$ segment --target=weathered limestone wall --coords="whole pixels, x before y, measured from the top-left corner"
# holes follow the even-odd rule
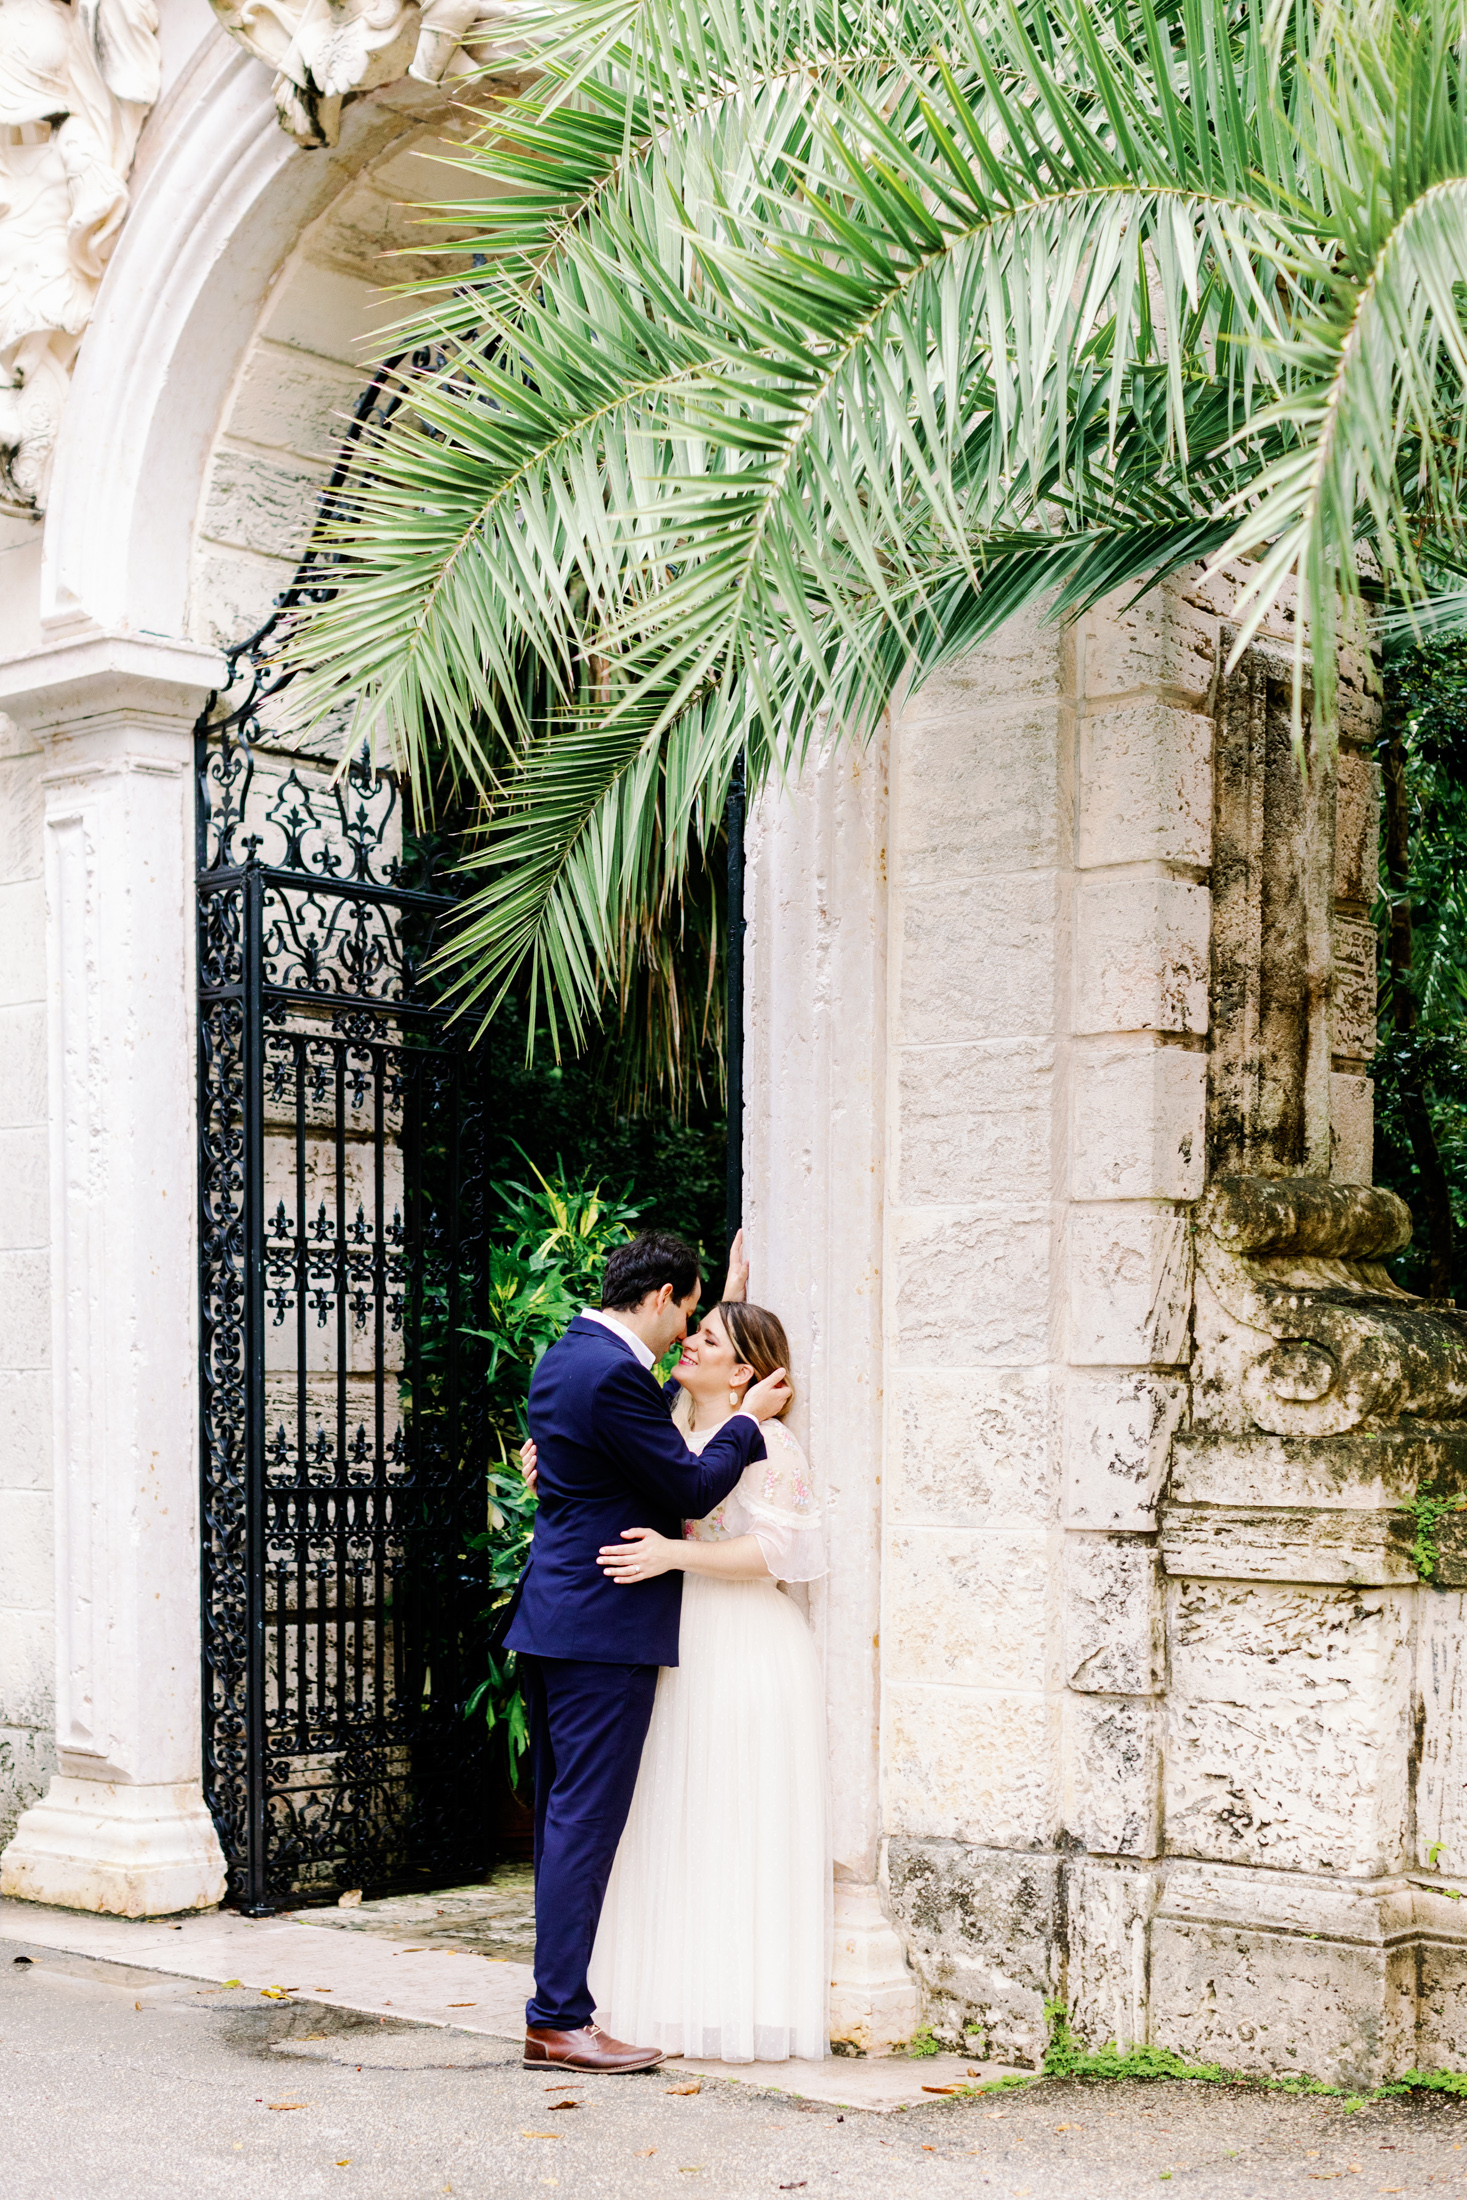
[[[919,694],[890,735],[888,835],[846,822],[836,861],[829,787],[766,811],[751,885],[749,1187],[764,1293],[821,1360],[808,1431],[837,1512],[862,1481],[835,1357],[872,1351],[868,1247],[880,1235],[882,1435],[865,1481],[879,1510],[880,1895],[937,2030],[998,2055],[1038,2059],[1050,1994],[1084,2039],[1158,2043],[1256,2070],[1303,2069],[1361,2084],[1417,2062],[1467,2061],[1458,1819],[1462,1549],[1444,1540],[1444,1595],[1417,1582],[1406,1506],[1420,1488],[1467,1488],[1467,1324],[1399,1294],[1380,1265],[1407,1227],[1399,1201],[1370,1191],[1376,805],[1369,667],[1344,652],[1338,756],[1300,775],[1289,750],[1289,606],[1228,675],[1230,584],[1171,584],[1129,610],[1106,606],[1065,635],[1031,621]],[[872,1662],[863,1604],[838,1575],[857,1548],[869,1605],[872,1557],[848,1520],[821,1603],[837,1789],[858,1780],[847,1674]],[[859,926],[870,973],[884,943],[885,1003],[856,988],[835,1018],[829,945]],[[775,851],[821,846],[799,889],[818,920],[798,930]],[[885,1100],[865,1100],[853,1060],[885,1052]],[[793,1150],[801,1156],[789,1197],[766,1196]],[[801,1320],[820,1266],[820,1324]]]
[[[1131,1951],[1132,1862],[1158,1854],[1164,1634],[1154,1537],[1156,1499],[1184,1393],[1191,1269],[1184,1204],[1202,1190],[1208,964],[1211,721],[1202,710],[1214,669],[1205,619],[1178,593],[1061,633],[1036,621],[1014,629],[908,707],[897,746],[892,894],[893,1194],[888,1218],[889,1396],[884,1619],[886,1867],[891,1896],[936,2023],[1028,2061],[1043,2049],[1045,1995],[1078,1991],[1125,2038],[1143,2024]],[[1088,1870],[1065,1861],[1078,1850],[1108,1860]]]

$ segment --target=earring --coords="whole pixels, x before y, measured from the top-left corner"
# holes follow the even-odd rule
[[[740,1403],[740,1394],[738,1390],[731,1387],[729,1393],[729,1402],[731,1407],[737,1408]]]

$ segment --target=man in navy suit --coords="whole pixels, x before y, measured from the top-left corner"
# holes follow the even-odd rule
[[[684,1518],[703,1518],[732,1490],[750,1459],[765,1456],[760,1422],[778,1413],[789,1396],[782,1370],[749,1389],[743,1406],[696,1455],[684,1443],[652,1371],[658,1358],[685,1335],[701,1289],[697,1255],[676,1237],[648,1231],[613,1251],[607,1262],[600,1311],[583,1313],[542,1357],[531,1384],[527,1421],[538,1451],[538,1512],[529,1564],[518,1588],[506,1645],[515,1651],[528,1711],[535,1800],[536,1990],[526,2009],[525,2064],[611,2073],[653,2068],[662,2053],[612,2040],[593,2024],[587,1970],[610,1871],[630,1807],[660,1666],[677,1664],[682,1574],[674,1571],[628,1587],[602,1573],[596,1554],[633,1524],[676,1538]]]

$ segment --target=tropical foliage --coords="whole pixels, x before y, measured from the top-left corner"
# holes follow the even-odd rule
[[[469,191],[432,218],[454,257],[403,344],[420,346],[406,404],[373,442],[331,521],[341,583],[295,641],[309,714],[359,696],[422,789],[449,787],[478,806],[473,889],[453,950],[465,1005],[486,1016],[517,981],[574,1038],[627,974],[717,820],[737,755],[760,777],[793,769],[830,727],[860,738],[903,678],[917,682],[1040,596],[1061,614],[1195,558],[1254,557],[1239,592],[1240,645],[1291,574],[1308,615],[1314,704],[1328,722],[1336,635],[1357,606],[1359,556],[1398,602],[1423,603],[1462,570],[1467,162],[1460,3],[1415,9],[1395,0],[700,0],[545,0],[515,18],[540,67],[531,90],[495,108],[465,160]]]
[[[534,1183],[507,1181],[496,1186],[499,1221],[492,1249],[487,1328],[470,1333],[487,1342],[489,1413],[498,1456],[488,1471],[488,1525],[469,1545],[488,1552],[494,1601],[483,1617],[492,1620],[510,1594],[526,1560],[536,1506],[513,1455],[526,1436],[525,1411],[531,1377],[539,1359],[586,1303],[599,1303],[601,1271],[608,1252],[629,1235],[639,1209],[625,1198],[605,1198],[599,1186],[567,1179],[563,1168],[544,1175],[531,1164]],[[487,1672],[467,1702],[468,1715],[482,1715],[502,1740],[510,1783],[516,1786],[529,1734],[512,1651],[486,1652]]]
[[[647,1035],[634,1006],[624,1021],[612,1016],[585,1051],[554,1061],[543,1045],[530,1060],[524,1001],[514,996],[506,1002],[483,1039],[486,1082],[494,1097],[489,1153],[490,1181],[502,1186],[527,1179],[529,1162],[549,1177],[621,1187],[638,1208],[643,1225],[670,1229],[702,1249],[707,1275],[721,1275],[726,1264],[726,1120],[717,1088],[716,1035],[709,1033],[700,1061],[684,1043],[682,1064],[687,1087],[680,1105],[632,1090],[635,1064],[646,1059]]]
[[[525,1439],[524,1406],[532,1373],[545,1349],[559,1338],[584,1305],[599,1303],[602,1268],[609,1250],[630,1236],[639,1209],[624,1198],[606,1198],[599,1186],[568,1182],[562,1169],[549,1177],[531,1165],[534,1185],[513,1181],[496,1186],[499,1218],[489,1260],[487,1328],[470,1332],[488,1344],[487,1379],[489,1414],[496,1437],[505,1450],[517,1448]]]
[[[1382,752],[1384,790],[1380,905],[1380,1050],[1376,1058],[1376,1180],[1399,1192],[1412,1210],[1414,1241],[1396,1265],[1400,1280],[1412,1290],[1467,1303],[1467,1049],[1462,1038],[1467,1002],[1467,640],[1440,640],[1387,655]]]

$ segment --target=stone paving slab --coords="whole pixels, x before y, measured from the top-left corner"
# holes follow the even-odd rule
[[[472,1885],[294,1912],[298,1922],[436,1946],[455,1946],[467,1952],[531,1964],[534,1950],[534,1895],[532,1867],[527,1863],[508,1863],[497,1868],[491,1880]]]
[[[139,1974],[160,1973],[198,1979],[226,2005],[269,1999],[337,2008],[502,2040],[522,2037],[524,2004],[534,1984],[529,1962],[477,1951],[485,1945],[522,1944],[524,1888],[518,1874],[478,1887],[251,1920],[225,1910],[173,1920],[134,1921],[83,1914],[11,1900],[0,1901],[0,1938],[132,1968]],[[673,2072],[716,2077],[814,2103],[881,2114],[934,2102],[956,2086],[966,2088],[1007,2074],[1007,2066],[941,2056],[749,2064],[678,2061]]]
[[[523,2006],[533,1983],[529,1965],[463,1951],[457,1943],[388,1940],[356,1931],[327,1930],[294,1914],[276,1919],[247,1919],[224,1910],[173,1921],[106,1918],[6,1900],[0,1903],[0,1937],[157,1971],[196,1977],[240,1997],[262,1995],[328,2004],[508,2038],[523,2032]]]

